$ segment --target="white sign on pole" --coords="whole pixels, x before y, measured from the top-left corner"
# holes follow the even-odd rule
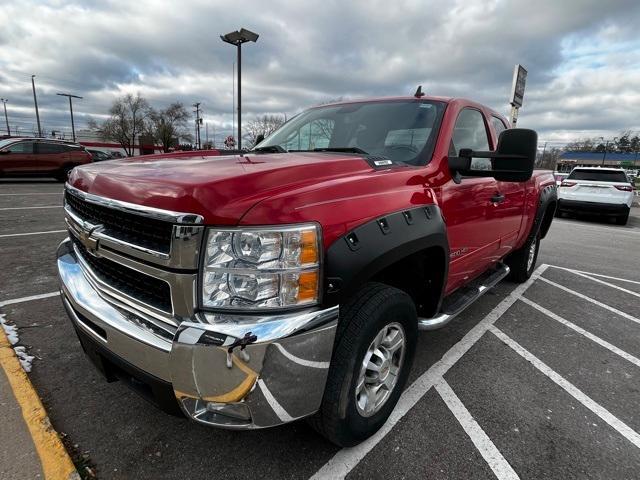
[[[522,106],[525,88],[526,79],[527,75],[527,70],[519,64],[517,64],[514,69],[512,89],[510,104],[513,106],[518,108]]]

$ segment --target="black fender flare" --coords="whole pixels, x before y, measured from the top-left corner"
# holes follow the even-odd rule
[[[527,241],[533,235],[540,233],[540,239],[544,239],[550,228],[555,212],[555,208],[550,214],[550,216],[545,216],[550,203],[555,203],[557,209],[557,188],[555,184],[544,187],[540,192],[537,205],[536,215],[529,235]]]
[[[354,292],[378,273],[402,259],[428,248],[437,247],[443,249],[444,267],[444,280],[447,278],[449,262],[449,248],[445,223],[438,205],[427,205],[413,208],[385,215],[358,226],[337,240],[326,250],[324,270],[325,285],[323,303],[328,306],[338,304]],[[443,281],[442,291],[447,282]],[[443,293],[441,290],[439,302]]]

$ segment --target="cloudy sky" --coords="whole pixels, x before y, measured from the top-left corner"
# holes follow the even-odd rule
[[[121,94],[139,92],[159,109],[176,100],[188,105],[200,101],[212,136],[214,127],[218,136],[231,131],[232,105],[232,75],[235,49],[219,40],[219,34],[245,27],[260,34],[259,42],[243,48],[243,119],[266,113],[293,114],[310,105],[339,97],[386,96],[412,93],[419,83],[428,94],[471,97],[506,113],[513,68],[519,62],[529,70],[525,99],[518,125],[539,130],[541,139],[558,144],[579,136],[612,136],[624,129],[640,130],[640,2],[636,0],[510,0],[334,1],[310,2],[299,0],[244,1],[194,0],[169,1],[139,0],[88,0],[84,1],[0,0],[3,23],[0,33],[0,97],[8,98],[9,123],[24,133],[34,130],[35,123],[30,78],[35,73],[41,120],[46,131],[70,129],[66,99],[54,95],[58,92],[70,92],[85,97],[74,105],[78,127],[106,113],[112,100]]]

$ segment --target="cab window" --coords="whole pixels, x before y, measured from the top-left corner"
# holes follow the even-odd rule
[[[450,148],[454,153],[454,155],[458,155],[461,149],[471,149],[477,151],[489,151],[489,137],[482,113],[478,110],[466,108],[462,110],[457,119],[454,128]],[[484,158],[472,158],[471,165],[471,169],[476,170],[491,170],[491,160]]]

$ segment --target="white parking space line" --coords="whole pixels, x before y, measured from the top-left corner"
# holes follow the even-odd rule
[[[593,400],[559,374],[553,370],[538,358],[504,333],[495,326],[492,326],[488,329],[504,343],[526,360],[542,373],[563,389],[579,402],[603,420],[638,448],[640,448],[640,435],[598,403]]]
[[[0,194],[0,196],[28,196],[53,195],[57,195],[62,196],[63,192],[61,191],[59,192],[45,193],[41,192],[37,192],[15,193],[6,193]]]
[[[481,427],[475,420],[459,398],[446,381],[443,379],[434,386],[441,397],[467,434],[473,443],[499,480],[519,479],[519,477],[488,436]]]
[[[526,282],[518,286],[476,325],[457,343],[448,350],[440,360],[433,365],[425,372],[408,388],[404,391],[388,420],[378,432],[368,439],[354,447],[340,450],[322,467],[310,478],[315,479],[336,479],[343,478],[370,452],[437,382],[441,380],[446,373],[485,333],[525,292],[540,276],[547,269],[549,265],[541,265]]]
[[[330,362],[320,362],[309,360],[303,359],[294,355],[285,349],[282,345],[278,343],[274,343],[277,349],[287,358],[293,362],[306,367],[322,369],[328,369],[330,365]]]
[[[579,273],[587,275],[593,277],[593,276],[602,278],[636,284],[640,285],[640,281],[638,281],[617,277],[606,275],[578,270],[554,265],[550,265],[550,267],[563,270],[574,273]]]
[[[638,297],[640,297],[640,293],[629,290],[614,284],[612,284],[586,274],[575,271],[574,270],[573,274],[586,278],[597,283],[616,289],[628,294]]]
[[[1,233],[0,238],[14,237],[25,236],[35,235],[46,234],[58,233],[67,232],[66,228],[65,230],[41,231],[39,232],[19,233],[15,234],[2,234]]]
[[[530,306],[556,321],[579,333],[592,341],[616,354],[637,366],[640,367],[640,359],[626,352],[578,326],[525,297],[522,297],[520,300]]]
[[[274,412],[282,422],[290,422],[295,420],[280,404],[275,398],[266,385],[262,379],[259,379],[257,383],[264,396],[268,403],[271,407]]]
[[[620,316],[627,319],[640,324],[640,319],[637,318],[627,313],[610,306],[596,300],[566,287],[541,276],[540,280],[564,291],[584,300],[588,301],[607,310]]]
[[[43,299],[57,296],[61,293],[58,291],[54,291],[56,292],[52,292],[44,294],[35,295],[8,300],[0,302],[0,307],[5,307],[3,306],[14,304]]]
[[[54,206],[39,206],[19,207],[14,207],[0,208],[0,211],[25,210],[34,209],[46,209],[59,208],[63,208],[63,206],[61,205],[56,205]]]

